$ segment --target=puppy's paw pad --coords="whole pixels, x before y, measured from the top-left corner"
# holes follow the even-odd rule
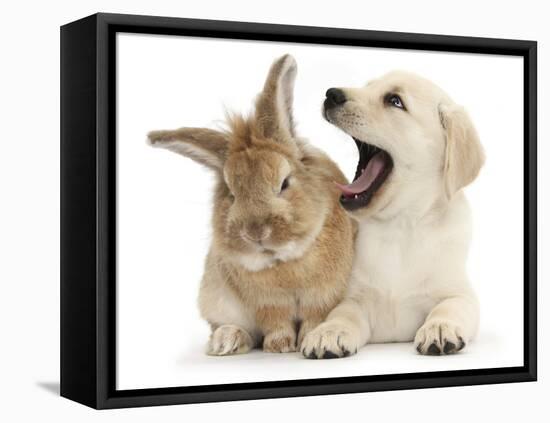
[[[292,352],[296,351],[296,335],[293,333],[289,333],[273,332],[268,334],[264,337],[263,348],[264,352],[279,353],[283,353]]]
[[[416,349],[420,354],[427,355],[444,355],[453,354],[463,349],[466,344],[462,335],[463,332],[460,326],[448,321],[432,321],[426,323],[418,330],[414,341]]]
[[[341,358],[338,355],[330,351],[325,351],[322,358],[325,359]]]
[[[220,356],[246,353],[251,350],[253,342],[251,336],[246,331],[239,327],[234,325],[222,325],[215,330],[212,334],[207,347],[207,354],[211,355]]]
[[[441,353],[441,351],[438,345],[434,342],[429,346],[427,351],[427,355],[440,355]]]
[[[321,358],[326,359],[346,357],[357,352],[359,345],[359,336],[353,331],[343,325],[327,322],[320,325],[315,329],[306,335],[301,346],[301,351],[304,356],[311,359]]]
[[[443,350],[445,354],[450,354],[455,353],[460,351],[464,348],[466,344],[461,336],[457,336],[459,342],[458,345],[453,342],[448,340],[449,339],[444,339],[444,345]]]

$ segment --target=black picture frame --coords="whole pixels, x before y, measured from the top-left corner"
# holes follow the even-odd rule
[[[533,381],[537,378],[537,156],[537,43],[532,41],[464,37],[220,21],[98,13],[61,27],[61,396],[98,409],[314,395]],[[365,376],[201,386],[127,390],[116,390],[116,301],[116,163],[116,78],[116,36],[118,32],[131,33],[180,35],[235,39],[356,46],[522,56],[524,61],[524,354],[524,365],[519,367]]]

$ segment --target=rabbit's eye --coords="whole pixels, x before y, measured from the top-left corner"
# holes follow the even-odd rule
[[[228,197],[231,202],[234,202],[235,198],[235,196],[231,193],[229,193]]]
[[[280,192],[282,192],[288,188],[289,184],[289,177],[288,177],[284,179],[281,185]]]

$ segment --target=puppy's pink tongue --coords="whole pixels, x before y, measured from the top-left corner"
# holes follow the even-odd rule
[[[367,190],[371,185],[379,174],[384,170],[384,164],[383,153],[379,152],[373,157],[369,161],[366,168],[364,169],[359,177],[349,185],[345,185],[335,182],[336,185],[346,197],[352,197]]]

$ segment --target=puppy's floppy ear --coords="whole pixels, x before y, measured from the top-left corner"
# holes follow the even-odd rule
[[[295,60],[292,56],[287,54],[275,61],[271,67],[263,89],[256,102],[256,110],[255,114],[256,126],[259,130],[262,136],[283,142],[295,137],[292,111],[294,86],[297,70],[297,65]]]
[[[209,129],[203,128],[181,128],[174,130],[167,130],[153,131],[148,134],[148,141],[152,146],[164,148],[185,156],[190,158],[212,169],[219,171],[223,168],[228,148],[228,138],[224,133]]]
[[[441,104],[439,107],[439,113],[441,122],[446,134],[446,145],[444,165],[444,180],[447,197],[450,198],[458,191],[472,182],[477,176],[485,160],[485,155],[476,130],[468,115],[463,107],[452,104]]]

